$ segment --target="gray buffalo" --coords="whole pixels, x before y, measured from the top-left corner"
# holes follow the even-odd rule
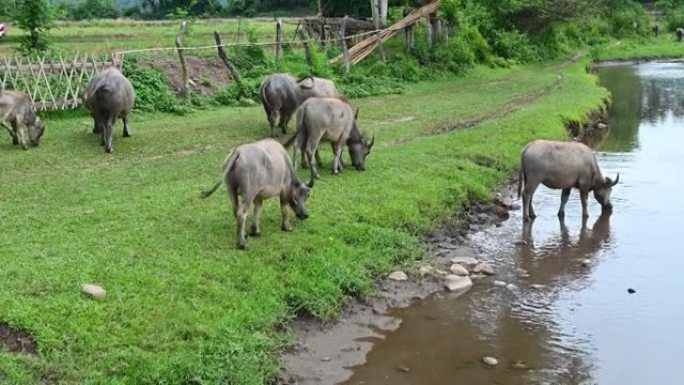
[[[286,151],[281,144],[271,138],[236,147],[227,157],[223,165],[223,178],[213,188],[202,193],[203,199],[211,196],[224,182],[227,186],[238,228],[238,249],[248,249],[244,228],[250,206],[254,202],[254,217],[250,230],[250,236],[260,236],[260,217],[263,200],[273,197],[279,196],[282,216],[282,231],[291,231],[291,226],[288,219],[288,206],[293,210],[299,219],[307,219],[309,215],[305,204],[309,196],[310,189],[298,179]],[[238,200],[239,195],[242,199],[242,204]]]
[[[20,144],[24,150],[28,149],[29,142],[34,146],[38,146],[40,139],[44,133],[45,126],[40,119],[35,113],[28,95],[22,92],[1,90],[0,93],[0,124],[6,128],[13,140],[14,145]]]
[[[90,111],[94,121],[94,126],[93,133],[101,135],[101,145],[105,147],[105,151],[110,154],[113,150],[112,146],[113,134],[113,127],[117,119],[121,118],[124,124],[123,137],[131,137],[128,121],[129,115],[135,103],[135,92],[131,83],[120,71],[111,67],[104,70],[93,77],[86,89],[84,104],[86,108]]]
[[[283,134],[287,134],[287,127],[292,116],[300,105],[309,98],[314,97],[330,97],[339,95],[337,89],[332,81],[325,79],[314,77],[308,77],[298,82],[290,74],[273,74],[266,78],[262,83],[260,87],[260,95],[262,102],[271,130],[271,135],[273,138],[277,137],[276,126],[276,122],[279,118],[278,124]]]
[[[684,28],[677,28],[675,32],[678,41],[681,42],[684,36]]]
[[[523,196],[523,220],[527,222],[536,217],[532,202],[533,196],[540,183],[551,189],[562,189],[561,202],[558,216],[563,219],[565,206],[569,198],[572,188],[579,189],[581,198],[583,218],[588,218],[587,201],[589,192],[593,191],[595,199],[601,204],[603,212],[610,212],[612,205],[610,199],[612,189],[619,181],[619,173],[614,181],[607,177],[603,177],[595,156],[592,150],[583,143],[537,140],[528,144],[523,150],[521,156],[521,166],[518,185],[518,197]]]
[[[313,158],[321,141],[325,139],[333,144],[335,157],[333,163],[332,172],[336,174],[342,171],[341,157],[344,145],[348,146],[353,166],[360,171],[365,171],[365,159],[371,152],[374,142],[374,138],[369,142],[363,139],[357,124],[358,110],[354,113],[351,106],[347,100],[342,98],[309,98],[297,111],[297,131],[284,147],[289,147],[295,144],[293,160],[296,168],[298,150],[305,154],[308,165],[311,171],[311,177],[309,183],[310,188],[314,185],[314,180],[319,178]]]

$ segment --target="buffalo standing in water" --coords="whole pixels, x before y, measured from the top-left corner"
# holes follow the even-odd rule
[[[107,68],[95,76],[87,86],[84,104],[87,109],[89,109],[94,120],[94,125],[93,134],[101,134],[101,145],[105,147],[105,152],[112,153],[113,127],[117,119],[121,118],[124,124],[123,137],[131,137],[128,121],[129,115],[134,105],[135,99],[135,92],[130,82],[120,71],[115,68]]]
[[[612,208],[610,197],[612,189],[619,181],[619,173],[614,181],[607,177],[603,177],[595,156],[592,150],[583,143],[539,140],[530,143],[523,149],[521,157],[521,165],[518,188],[518,197],[523,196],[523,220],[527,222],[536,217],[532,203],[533,196],[540,183],[551,189],[562,189],[561,203],[558,216],[563,218],[565,206],[569,198],[572,188],[577,188],[580,192],[582,207],[583,218],[588,218],[587,201],[589,192],[593,191],[595,199],[602,205],[603,212],[609,212]]]
[[[288,206],[293,209],[298,219],[307,219],[309,215],[305,204],[309,196],[310,189],[298,179],[286,151],[280,143],[270,138],[256,142],[239,146],[232,151],[223,163],[223,180],[219,181],[213,188],[202,193],[202,197],[206,198],[213,194],[224,182],[227,186],[238,228],[237,232],[238,238],[237,247],[241,249],[247,249],[248,245],[245,236],[245,224],[250,206],[254,202],[254,217],[250,230],[250,236],[260,236],[260,217],[263,200],[276,196],[280,197],[283,231],[291,231],[291,226],[288,219]],[[242,204],[238,200],[238,196],[242,196]]]
[[[345,144],[349,147],[350,156],[353,164],[358,171],[365,171],[365,159],[369,155],[374,143],[374,138],[369,142],[363,139],[357,124],[358,108],[355,115],[348,101],[338,98],[309,98],[297,111],[297,132],[284,146],[289,147],[295,143],[293,160],[296,168],[298,149],[305,155],[311,172],[310,187],[314,186],[314,180],[319,178],[313,159],[321,140],[325,139],[333,143],[335,157],[333,163],[333,175],[342,171],[341,155]]]
[[[337,89],[332,81],[325,79],[313,77],[308,77],[298,82],[290,74],[273,74],[265,79],[262,83],[260,89],[260,94],[271,130],[271,137],[277,138],[276,127],[276,122],[279,118],[278,126],[281,130],[283,134],[287,134],[287,127],[292,116],[300,105],[309,98],[314,97],[333,97],[338,95]]]

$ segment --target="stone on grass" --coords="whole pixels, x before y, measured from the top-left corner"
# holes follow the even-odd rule
[[[469,271],[463,266],[459,264],[453,264],[450,268],[451,273],[458,276],[466,276],[470,275]]]
[[[454,292],[459,292],[469,290],[472,286],[472,282],[470,278],[466,276],[448,275],[445,278],[445,286],[449,291]]]
[[[419,273],[423,276],[424,276],[433,272],[434,270],[435,269],[431,266],[427,265],[424,265],[419,268]]]
[[[491,265],[485,262],[482,262],[474,267],[472,271],[472,272],[476,274],[495,275],[494,270]]]
[[[476,258],[470,257],[455,257],[451,259],[451,263],[455,264],[459,264],[465,267],[470,270],[472,269],[479,264],[479,262]]]
[[[83,292],[87,295],[93,298],[100,299],[102,299],[106,297],[106,292],[102,287],[92,284],[83,284],[82,289]]]
[[[395,281],[404,281],[408,280],[408,278],[407,274],[402,271],[395,271],[388,276],[389,279]]]
[[[495,366],[498,364],[498,360],[496,358],[487,356],[485,357],[483,357],[483,362],[487,365],[491,366]]]

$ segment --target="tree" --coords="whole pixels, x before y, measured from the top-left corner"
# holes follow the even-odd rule
[[[16,22],[19,27],[29,34],[23,38],[21,43],[24,50],[30,52],[39,52],[47,50],[49,42],[48,39],[48,34],[52,24],[52,14],[47,0],[19,0],[16,18]]]

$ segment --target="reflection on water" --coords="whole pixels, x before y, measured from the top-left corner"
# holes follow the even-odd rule
[[[684,154],[684,63],[649,63],[644,65],[607,67],[599,70],[601,83],[613,92],[613,102],[610,112],[610,132],[599,146],[599,162],[605,175],[621,174],[621,182],[613,192],[614,212],[613,216],[596,216],[601,210],[596,202],[591,203],[592,218],[582,224],[578,193],[574,192],[566,210],[566,223],[560,223],[556,216],[561,192],[542,189],[535,195],[538,218],[531,226],[523,226],[519,211],[505,225],[473,236],[472,243],[504,273],[477,283],[468,294],[457,299],[448,296],[436,296],[413,307],[395,312],[404,322],[401,328],[376,345],[367,364],[358,368],[348,384],[508,384],[628,384],[680,384],[676,362],[684,353],[684,334],[679,332],[680,320],[684,319],[684,280],[676,273],[684,262],[680,257],[678,238],[684,225],[684,206],[679,198],[684,184],[677,167]],[[481,360],[486,355],[499,358],[497,368],[485,367]],[[493,278],[513,284],[518,288],[508,289],[492,285]],[[529,278],[519,277],[518,268],[529,272]],[[628,294],[627,288],[636,288],[636,294]]]

